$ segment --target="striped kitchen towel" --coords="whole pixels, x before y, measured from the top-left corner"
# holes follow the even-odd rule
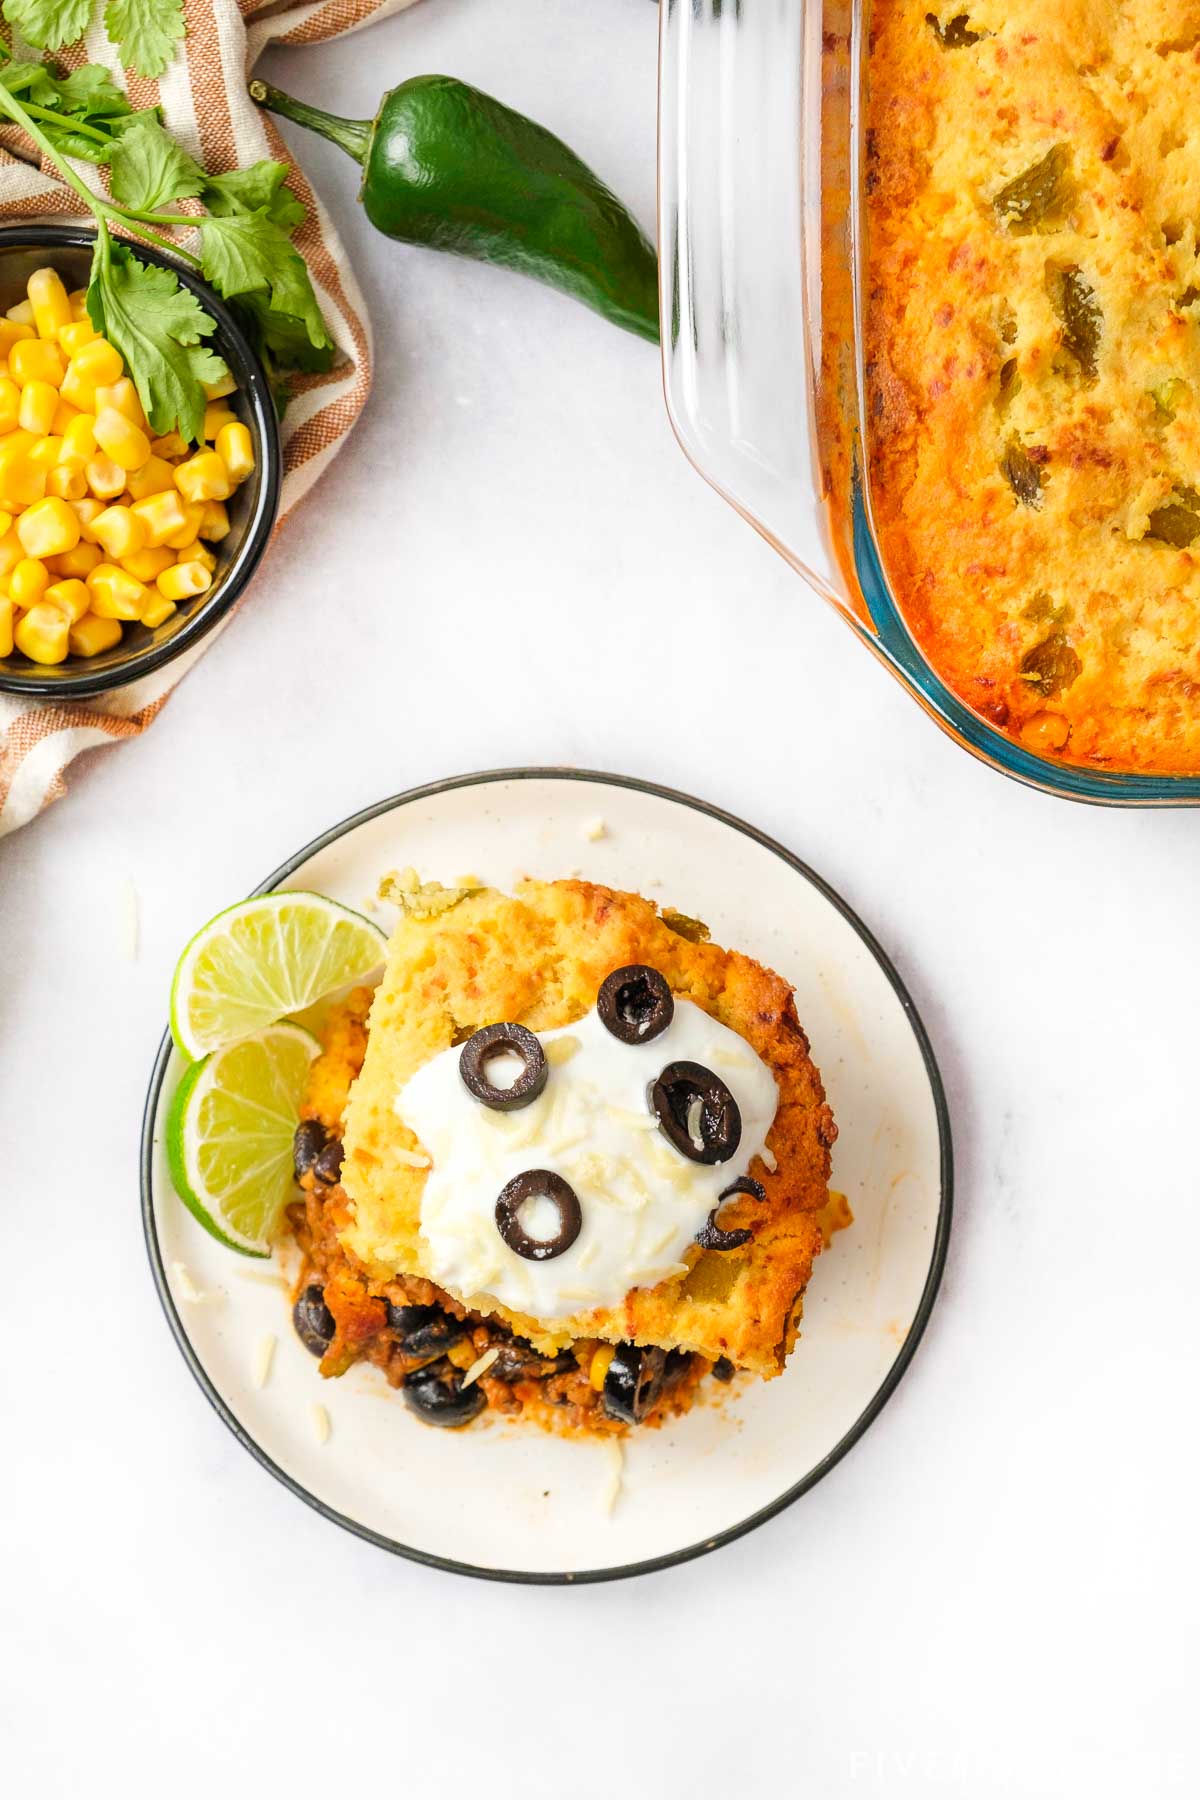
[[[309,4],[281,4],[281,0],[185,0],[187,35],[175,63],[156,81],[123,72],[97,17],[84,44],[57,59],[69,66],[86,60],[107,65],[137,108],[161,103],[167,128],[209,171],[220,172],[271,156],[292,164],[290,184],[308,211],[293,240],[304,256],[338,350],[334,367],[324,375],[298,376],[282,428],[284,456],[281,519],[301,500],[335,455],[364,407],[371,380],[371,338],[360,292],[332,223],[270,119],[253,105],[246,92],[246,76],[268,44],[309,45],[350,32],[413,4],[413,0],[315,0]],[[66,767],[81,752],[138,735],[150,726],[172,689],[217,635],[217,631],[158,673],[87,702],[30,700],[0,693],[0,835],[23,824],[64,792]],[[22,141],[10,130],[0,151],[0,222],[69,219],[79,214],[79,202],[55,174],[20,156]],[[16,55],[37,55],[17,39],[13,45]],[[80,163],[83,179],[94,180],[97,172]]]

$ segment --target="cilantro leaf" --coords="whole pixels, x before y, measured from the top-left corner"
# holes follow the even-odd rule
[[[287,164],[270,160],[264,160],[250,166],[207,178],[202,195],[207,210],[216,217],[264,210],[271,221],[290,234],[305,218],[305,207],[284,183],[290,170]]]
[[[127,247],[113,244],[102,224],[86,301],[93,327],[109,339],[123,356],[150,424],[157,436],[176,429],[193,442],[202,435],[205,400],[202,383],[216,384],[228,371],[221,358],[202,342],[216,330],[215,323],[169,269],[141,263]]]
[[[54,50],[81,37],[86,29],[93,9],[93,0],[3,0],[3,13],[5,18],[27,42],[37,48]]]
[[[147,77],[157,77],[168,67],[175,55],[177,46],[186,34],[182,0],[108,0],[104,15],[105,28],[110,41],[117,46],[123,66]],[[49,0],[15,0],[19,4],[45,5]],[[62,5],[66,0],[53,0]]]
[[[85,64],[53,82],[58,104],[78,116],[90,120],[132,115],[132,109],[127,96],[116,84],[107,68],[97,64]]]
[[[121,205],[136,212],[153,212],[178,199],[199,195],[205,184],[205,173],[191,156],[155,120],[143,118],[114,141],[109,156],[111,196]]]
[[[50,67],[42,62],[9,60],[0,69],[0,83],[18,99],[61,116],[56,118],[39,117],[40,129],[59,153],[97,163],[107,163],[112,140],[139,122],[160,119],[160,108],[148,108],[136,113],[107,70],[98,65],[85,65],[63,77],[54,76]]]
[[[306,265],[282,229],[271,221],[264,208],[251,213],[201,218],[199,222],[203,274],[226,299],[261,292],[267,298],[270,310],[301,322],[311,346],[319,350],[332,347],[332,342],[317,302]]]

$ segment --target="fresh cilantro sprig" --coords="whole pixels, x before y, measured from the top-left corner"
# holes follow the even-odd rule
[[[108,0],[103,15],[106,34],[120,54],[122,66],[146,77],[157,77],[169,66],[186,31],[182,0]],[[2,14],[26,42],[39,49],[54,52],[82,37],[87,30],[98,0],[3,0]]]
[[[193,442],[201,436],[206,386],[222,379],[226,367],[208,343],[216,324],[172,271],[141,262],[130,246],[113,240],[112,227],[159,246],[196,267],[222,297],[228,299],[265,363],[282,406],[288,369],[320,370],[329,367],[334,349],[304,262],[289,239],[306,214],[287,184],[288,165],[271,160],[211,177],[164,129],[158,108],[135,111],[105,69],[89,64],[63,77],[42,63],[14,61],[0,43],[0,114],[22,128],[98,221],[87,303],[90,318],[122,354],[156,434],[177,429]],[[85,160],[108,169],[110,198],[91,192],[64,157]],[[199,253],[161,235],[168,228],[191,228],[199,232]],[[195,216],[168,210],[182,200],[197,200],[207,211]],[[34,0],[6,0],[6,4],[34,4]],[[61,13],[70,0],[54,0]]]

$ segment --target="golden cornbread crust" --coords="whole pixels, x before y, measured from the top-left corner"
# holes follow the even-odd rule
[[[1200,534],[1200,429],[1200,164],[1193,133],[1200,102],[1199,0],[1130,0],[1116,8],[1085,0],[957,0],[931,10],[928,0],[873,0],[869,37],[866,285],[868,449],[878,535],[898,603],[931,663],[964,702],[1033,749],[1096,766],[1173,773],[1200,771]]]
[[[738,1251],[689,1251],[689,1271],[652,1289],[633,1289],[620,1308],[592,1310],[547,1326],[478,1295],[454,1297],[483,1315],[498,1317],[547,1355],[580,1339],[648,1344],[722,1358],[767,1377],[779,1373],[796,1334],[800,1304],[827,1221],[830,1149],[837,1132],[786,982],[745,955],[679,935],[648,900],[579,881],[523,884],[515,898],[483,889],[433,919],[405,918],[391,940],[386,972],[371,1009],[365,1064],[346,1106],[342,1187],[350,1203],[341,1242],[370,1280],[381,1284],[398,1275],[431,1278],[419,1225],[425,1170],[406,1167],[394,1153],[418,1150],[417,1140],[394,1112],[394,1098],[407,1079],[434,1055],[496,1021],[520,1022],[536,1032],[572,1023],[593,1007],[602,980],[615,968],[640,961],[660,970],[672,989],[745,1037],[776,1075],[780,1105],[767,1143],[778,1167],[750,1166],[767,1199],[730,1201],[721,1213],[723,1228],[752,1227],[752,1241]]]

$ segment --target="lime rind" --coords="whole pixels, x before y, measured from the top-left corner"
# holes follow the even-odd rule
[[[225,1246],[247,1256],[268,1257],[281,1214],[293,1190],[292,1142],[310,1066],[320,1051],[319,1041],[299,1026],[283,1022],[188,1066],[171,1101],[166,1123],[166,1153],[172,1181],[178,1195],[202,1227]]]
[[[170,1014],[171,1035],[182,1054],[193,1060],[251,1036],[272,1022],[302,1011],[333,992],[363,979],[383,962],[386,941],[380,929],[362,915],[319,894],[290,891],[250,898],[220,912],[195,934],[180,957],[172,984]]]

